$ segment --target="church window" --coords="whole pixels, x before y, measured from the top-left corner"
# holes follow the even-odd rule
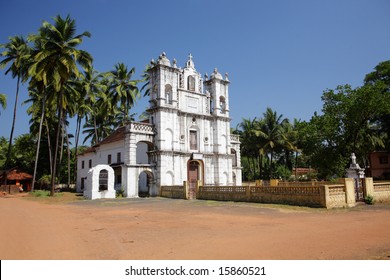
[[[226,101],[224,97],[222,96],[221,95],[219,100],[221,112],[225,112],[226,108]]]
[[[108,189],[108,171],[106,170],[101,170],[99,174],[99,191],[104,191]]]
[[[90,159],[88,164],[89,168],[92,168],[92,160]]]
[[[190,150],[198,150],[197,135],[197,131],[191,130],[190,133]]]
[[[193,91],[195,91],[195,78],[192,76],[188,76],[188,90]]]
[[[152,89],[152,99],[155,99],[158,91],[158,88],[156,84],[155,84]]]
[[[85,186],[85,178],[81,178],[81,190],[84,190]]]
[[[378,158],[380,159],[379,160],[380,164],[388,164],[389,160],[388,162],[388,157],[386,156],[382,156]]]
[[[165,86],[165,92],[166,104],[172,104],[172,86],[168,84],[168,85]]]
[[[237,154],[235,149],[231,149],[231,153],[233,156],[232,165],[233,167],[237,167]]]
[[[85,164],[84,159],[81,163],[81,168],[84,169],[85,168]]]
[[[121,161],[121,154],[119,151],[117,154],[117,163],[120,163]]]
[[[112,161],[111,154],[109,154],[107,160],[107,164],[111,164]]]

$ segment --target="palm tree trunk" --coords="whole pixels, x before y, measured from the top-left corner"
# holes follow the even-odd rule
[[[70,185],[71,176],[70,173],[70,161],[71,155],[70,151],[69,136],[67,132],[67,128],[65,125],[64,131],[65,129],[65,134],[67,146],[67,161],[68,175],[68,179],[67,186],[69,189]]]
[[[96,117],[95,113],[93,117],[94,119],[93,118],[94,122],[94,126],[95,134],[95,139],[96,143],[93,144],[95,144],[99,143],[98,133],[97,128]]]
[[[59,98],[58,117],[58,123],[56,131],[55,149],[54,156],[53,165],[52,172],[53,172],[51,180],[51,196],[54,196],[55,190],[55,180],[57,168],[57,160],[59,144],[60,133],[61,129],[62,109],[62,96],[63,94],[61,89]]]
[[[43,122],[44,118],[45,110],[46,94],[44,93],[43,99],[42,102],[42,106],[41,110],[42,110],[40,122],[39,127],[38,140],[37,145],[36,156],[35,160],[33,177],[31,189],[32,193],[34,190],[35,182],[36,178],[36,174],[38,161],[39,155],[40,146],[42,130]]]
[[[13,119],[10,136],[8,149],[6,162],[5,165],[6,169],[12,168],[11,167],[10,165],[12,148],[12,143],[14,131],[16,119],[16,115],[17,109],[18,99],[20,83],[20,75],[18,75],[17,82],[17,87],[15,97],[15,101],[13,115]],[[6,181],[5,183],[7,183]]]
[[[272,178],[273,174],[273,163],[272,165],[273,161],[273,151],[271,148],[270,163],[270,179],[274,179]]]
[[[78,114],[77,121],[76,132],[75,147],[74,164],[75,170],[74,174],[74,178],[73,179],[76,184],[77,177],[77,163],[78,145],[79,137],[81,126],[81,118]]]
[[[48,146],[49,158],[50,173],[51,177],[53,175],[52,170],[52,153],[51,146],[50,133],[47,120],[45,120],[46,131],[47,135]]]

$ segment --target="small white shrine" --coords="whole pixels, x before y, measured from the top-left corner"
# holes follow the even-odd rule
[[[125,197],[152,196],[159,195],[161,186],[182,185],[185,180],[190,186],[195,184],[204,185],[224,186],[233,185],[240,186],[242,182],[239,137],[230,133],[229,79],[227,74],[223,77],[215,68],[210,77],[206,74],[202,76],[196,69],[190,54],[183,68],[178,67],[175,58],[172,63],[163,52],[156,61],[151,61],[153,66],[149,71],[149,85],[150,93],[149,97],[148,120],[141,122],[132,122],[123,127],[118,128],[114,133],[96,145],[90,148],[78,157],[77,188],[79,192],[84,191],[89,179],[87,175],[90,169],[99,164],[107,164],[113,169],[115,190],[123,190]]]

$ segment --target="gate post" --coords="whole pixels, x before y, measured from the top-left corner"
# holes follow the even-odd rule
[[[184,199],[188,200],[188,183],[187,181],[183,181],[183,187],[184,195]]]
[[[364,194],[366,198],[366,196],[370,196],[374,197],[374,191],[373,178],[371,177],[367,177],[365,178],[364,189]]]
[[[347,207],[353,207],[356,205],[355,192],[355,182],[354,178],[344,178],[345,191],[345,195],[346,203]]]

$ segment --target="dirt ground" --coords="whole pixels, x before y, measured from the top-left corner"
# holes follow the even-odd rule
[[[379,259],[390,259],[390,204],[360,205],[351,209],[340,209],[332,210],[258,204],[208,201],[195,200],[191,201],[156,198],[64,202],[58,203],[46,203],[17,196],[2,196],[0,200],[0,259],[16,260],[29,259],[47,260],[51,259],[72,260],[86,259],[99,260],[123,259],[206,260],[223,259],[232,260],[253,259],[286,260]]]

